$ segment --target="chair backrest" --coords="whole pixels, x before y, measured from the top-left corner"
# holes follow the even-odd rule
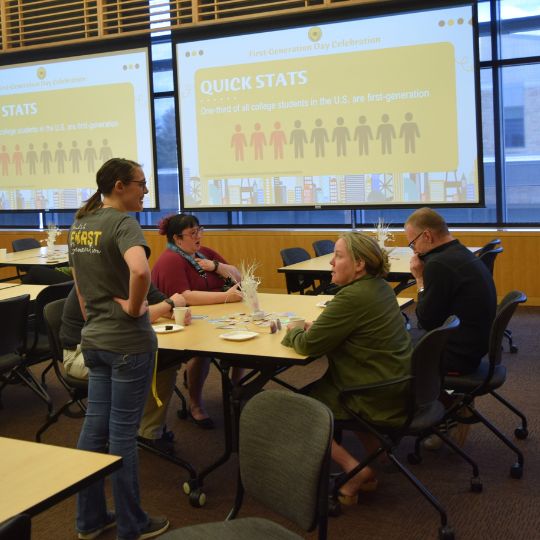
[[[17,239],[12,241],[12,247],[14,252],[22,251],[31,249],[40,248],[41,246],[40,242],[33,238],[23,238]]]
[[[483,254],[496,248],[500,246],[501,242],[501,240],[497,238],[494,239],[488,242],[481,248],[474,253],[478,257],[482,256]]]
[[[305,289],[313,286],[314,282],[313,278],[305,276],[301,274],[295,274],[285,273],[287,292],[289,293],[298,292],[303,293]],[[305,261],[311,259],[310,254],[305,249],[298,247],[294,247],[290,248],[286,248],[280,251],[283,264],[285,266]]]
[[[43,312],[44,319],[46,326],[47,334],[53,359],[59,362],[63,362],[63,349],[60,338],[60,330],[62,322],[62,317],[64,306],[66,301],[65,297],[60,299],[55,300],[45,305]]]
[[[24,352],[26,347],[27,322],[30,299],[30,295],[27,294],[3,300],[0,300],[0,321],[2,321],[0,329],[0,355],[18,352]]]
[[[333,253],[334,249],[335,243],[334,241],[325,239],[326,240],[319,240],[315,241],[312,245],[314,250],[315,256],[321,256],[326,254]]]
[[[496,366],[500,364],[502,357],[502,341],[504,336],[504,332],[518,305],[527,301],[527,297],[523,292],[515,290],[508,293],[502,300],[498,306],[495,318],[492,324],[490,335],[488,356],[489,356],[491,371]]]
[[[46,334],[47,330],[43,314],[45,306],[52,301],[67,297],[74,284],[73,280],[67,282],[50,285],[43,289],[37,296],[35,302],[35,316],[33,341],[28,348],[30,354],[38,343],[40,333],[41,334]]]
[[[505,249],[502,247],[497,248],[486,251],[479,256],[480,260],[483,262],[490,272],[493,275],[495,260],[498,254],[502,253]]]
[[[333,415],[325,405],[305,395],[269,390],[256,395],[245,405],[240,418],[239,447],[239,459],[242,484],[246,492],[263,504],[294,522],[305,530],[310,531],[319,524],[319,537],[325,536],[328,499],[330,448],[333,435]]]
[[[441,326],[428,332],[419,340],[414,349],[411,362],[411,373],[413,376],[413,390],[416,408],[420,408],[437,400],[440,394],[443,375],[443,360],[445,347],[450,334],[458,329],[460,322],[459,318],[455,316],[450,316]]]
[[[19,514],[0,524],[0,540],[31,540],[31,517],[27,514]]]

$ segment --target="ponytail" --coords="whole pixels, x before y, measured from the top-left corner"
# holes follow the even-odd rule
[[[94,212],[102,206],[101,193],[99,188],[85,203],[77,212],[74,219],[80,219]]]

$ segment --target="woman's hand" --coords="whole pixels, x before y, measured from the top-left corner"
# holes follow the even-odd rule
[[[241,284],[237,283],[230,288],[226,292],[225,302],[237,302],[241,301],[243,297],[240,291],[240,285]]]
[[[138,312],[130,312],[130,304],[129,299],[123,299],[118,297],[114,297],[113,300],[119,304],[124,312],[131,317],[136,318],[140,317],[145,314],[148,310],[148,303],[145,299],[141,304]]]
[[[178,293],[174,293],[170,298],[174,303],[176,308],[177,307],[185,307],[187,303],[184,296],[182,294]]]
[[[207,259],[195,258],[195,260],[201,267],[204,271],[209,272],[213,272],[215,268],[215,264],[213,260]]]
[[[305,321],[304,324],[303,330],[306,331],[308,331],[311,327],[313,325],[313,321]],[[289,323],[286,328],[288,330],[286,331],[290,331],[293,328],[297,328],[298,326],[291,323]]]

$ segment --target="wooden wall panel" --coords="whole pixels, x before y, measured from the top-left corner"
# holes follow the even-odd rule
[[[325,238],[336,240],[340,234],[336,231],[226,230],[219,231],[206,231],[203,239],[204,245],[214,249],[220,253],[230,262],[238,266],[244,261],[247,265],[255,262],[259,264],[257,272],[262,281],[261,288],[268,292],[285,292],[285,277],[276,271],[282,264],[279,253],[282,248],[297,246],[305,248],[313,256],[312,241]],[[454,231],[453,234],[467,246],[481,246],[495,237],[501,238],[504,251],[497,259],[495,267],[495,279],[499,298],[514,288],[524,291],[529,298],[528,305],[540,306],[540,232],[534,231]],[[45,240],[46,231],[0,231],[0,247],[4,247],[11,251],[11,241],[17,238],[33,237],[39,240]],[[146,230],[145,236],[152,251],[150,262],[152,266],[166,244],[166,239],[154,230]],[[394,245],[407,245],[404,233],[395,232]],[[13,269],[1,268],[0,279],[14,274]],[[65,231],[57,242],[62,243],[66,241]]]

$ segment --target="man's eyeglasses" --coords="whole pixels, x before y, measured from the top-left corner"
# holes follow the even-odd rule
[[[146,180],[142,181],[131,180],[130,183],[135,183],[137,184],[144,189],[146,188],[147,184]]]
[[[198,236],[203,234],[204,230],[204,227],[200,226],[192,230],[191,232],[187,233],[182,233],[182,236],[187,235],[185,236],[189,236],[193,239],[194,239]]]
[[[414,249],[415,245],[415,244],[420,237],[427,231],[425,230],[424,230],[418,234],[408,245],[408,246],[410,249]]]

